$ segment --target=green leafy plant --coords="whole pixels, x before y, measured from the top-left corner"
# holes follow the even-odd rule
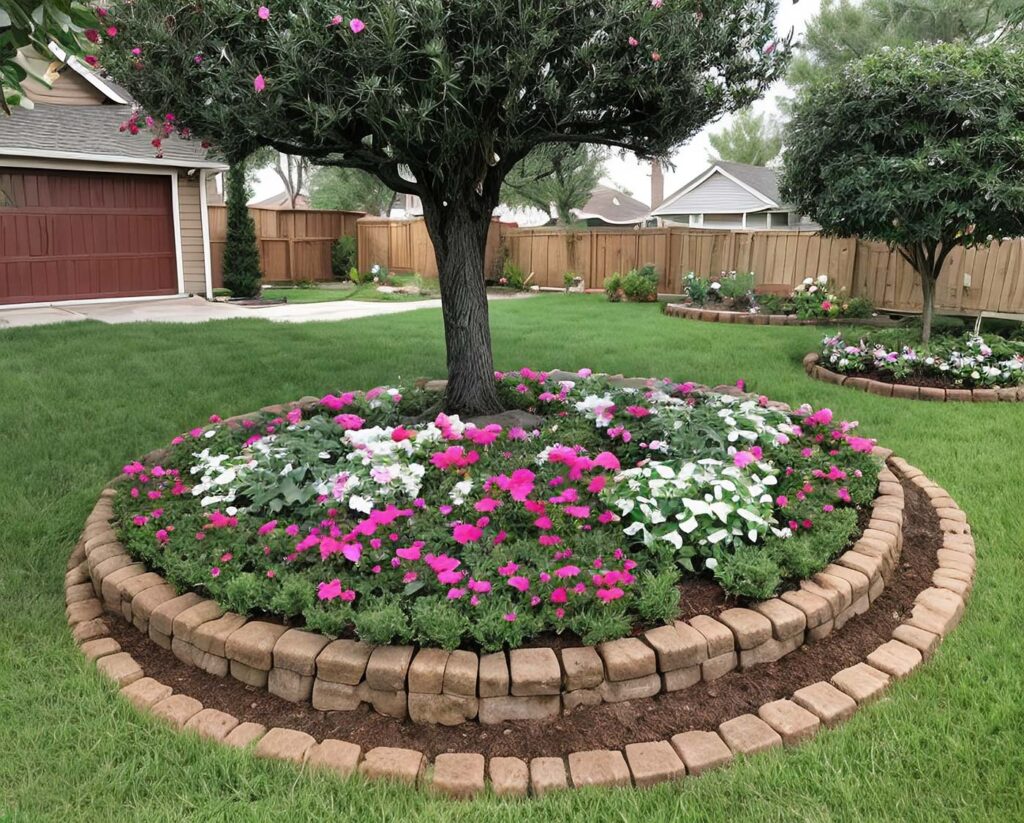
[[[226,238],[223,257],[223,285],[236,297],[254,297],[260,293],[262,276],[259,252],[254,224],[246,203],[245,163],[235,163],[230,169],[227,176],[227,219]]]
[[[657,273],[652,271],[642,270],[631,270],[622,280],[622,291],[627,299],[634,302],[653,302],[657,297]]]
[[[604,289],[608,299],[611,302],[620,302],[624,297],[623,286],[624,278],[620,273],[616,272],[604,280]]]
[[[511,258],[506,258],[498,281],[499,285],[518,290],[522,290],[525,288],[526,276],[522,269],[511,260]]]
[[[351,269],[357,265],[357,238],[349,235],[342,235],[333,243],[331,252],[332,272],[336,280],[342,280],[346,278]]]

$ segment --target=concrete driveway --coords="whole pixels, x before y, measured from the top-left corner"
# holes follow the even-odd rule
[[[389,303],[348,301],[296,304],[277,304],[260,307],[242,306],[219,302],[210,302],[198,297],[184,297],[169,299],[122,302],[100,302],[77,305],[0,309],[0,328],[24,327],[85,320],[94,320],[110,324],[143,322],[192,323],[235,318],[251,318],[282,322],[336,321],[440,307],[440,300],[431,300]]]

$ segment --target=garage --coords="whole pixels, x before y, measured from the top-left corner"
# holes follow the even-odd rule
[[[175,294],[179,292],[172,179],[168,174],[124,174],[0,167],[0,304],[11,304]]]

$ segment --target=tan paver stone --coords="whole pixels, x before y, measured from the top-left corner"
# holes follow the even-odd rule
[[[120,652],[101,657],[96,662],[97,670],[102,674],[116,683],[119,687],[123,687],[143,677],[143,670],[135,660],[127,652]]]
[[[267,672],[272,668],[274,647],[282,635],[289,630],[286,626],[252,619],[228,636],[225,645],[225,656],[234,663],[240,663],[249,668]]]
[[[318,677],[314,681],[311,699],[313,707],[321,711],[348,711],[355,710],[363,701],[360,687],[347,684],[323,680]]]
[[[432,723],[450,726],[458,725],[477,716],[479,709],[479,700],[475,697],[450,693],[436,694],[409,692],[407,701],[409,717],[416,723]]]
[[[114,654],[121,651],[121,646],[117,641],[110,637],[101,637],[84,643],[80,646],[81,651],[86,658],[90,660],[96,660],[107,655]]]
[[[662,690],[666,692],[671,692],[681,690],[692,686],[701,681],[702,677],[701,665],[694,665],[689,667],[671,670],[662,674]]]
[[[599,786],[607,787],[620,786],[624,787],[631,785],[630,772],[622,752],[615,750],[591,750],[582,752],[574,752],[568,755],[569,770],[574,787]]]
[[[501,697],[509,694],[510,686],[510,677],[508,663],[503,651],[490,654],[482,655],[480,659],[478,677],[478,693],[481,698],[490,697]]]
[[[652,673],[641,677],[620,681],[606,680],[598,687],[603,701],[609,703],[621,702],[654,696],[661,691],[662,682],[660,674]]]
[[[869,654],[867,658],[867,663],[877,669],[895,678],[902,678],[908,676],[923,660],[922,653],[917,649],[898,640],[891,640],[881,645]]]
[[[185,694],[173,694],[152,706],[150,710],[153,715],[168,722],[177,729],[183,728],[186,722],[203,709],[203,704],[198,700]]]
[[[472,753],[445,753],[437,755],[434,761],[431,785],[432,790],[453,798],[466,799],[483,792],[485,776],[485,759],[483,755]]]
[[[704,731],[690,731],[673,736],[671,740],[672,745],[682,760],[689,774],[698,775],[706,771],[725,765],[733,759],[732,751],[716,732]]]
[[[925,660],[929,659],[937,648],[941,639],[938,634],[920,629],[905,623],[896,627],[892,633],[893,638],[913,647],[919,651]]]
[[[140,576],[146,573],[144,564],[134,563],[115,571],[105,577],[101,585],[101,591],[102,599],[107,608],[121,613],[121,593],[120,584],[128,579]]]
[[[653,648],[657,659],[657,671],[666,672],[687,667],[691,667],[700,662],[700,658],[696,658],[693,644],[685,642],[683,636],[671,625],[664,625],[653,628],[644,633],[644,638],[649,646]],[[695,630],[689,629],[700,638],[700,645],[706,646],[704,641]]]
[[[835,686],[861,704],[869,701],[879,696],[887,686],[889,681],[888,675],[864,663],[859,663],[840,671],[832,676],[831,681]]]
[[[311,747],[307,753],[306,762],[311,767],[328,769],[343,777],[347,777],[357,772],[362,753],[361,746],[349,742],[335,739],[326,739]]]
[[[329,638],[317,633],[296,629],[289,629],[279,637],[273,649],[273,667],[285,669],[300,675],[312,677],[316,672],[316,660],[321,651],[329,643]]]
[[[323,649],[317,659],[317,678],[333,682],[356,686],[364,679],[367,663],[374,647],[358,641],[344,639],[331,642]]]
[[[265,735],[267,731],[265,726],[261,724],[252,722],[242,722],[228,733],[222,742],[235,748],[245,748],[261,738]]]
[[[566,690],[571,691],[583,689],[592,689],[600,685],[604,678],[604,669],[602,661],[596,650],[590,646],[565,648],[561,650],[561,660],[564,673],[564,683]]]
[[[545,720],[558,717],[561,707],[560,695],[513,696],[507,696],[479,699],[478,717],[482,724],[495,724],[507,721],[528,720]]]
[[[730,652],[710,658],[701,664],[702,679],[706,681],[711,681],[717,679],[738,667],[738,654],[734,650]]]
[[[739,669],[747,669],[753,666],[774,662],[796,650],[803,644],[804,633],[793,634],[785,640],[778,640],[771,638],[754,648],[741,651],[739,657]]]
[[[539,797],[549,792],[568,788],[568,780],[566,767],[562,758],[550,757],[532,758],[529,765],[530,773],[530,790],[534,796]]]
[[[222,711],[210,708],[204,708],[186,721],[183,727],[187,730],[193,730],[202,737],[213,740],[221,741],[239,724],[239,720],[234,716]]]
[[[421,752],[409,749],[388,747],[379,747],[369,750],[360,766],[360,772],[369,779],[388,779],[412,785],[417,783],[425,769],[425,759]]]
[[[549,648],[537,648],[533,649],[514,649],[509,653],[512,696],[559,695],[561,690],[561,669],[554,651]]]
[[[147,709],[170,696],[173,691],[171,687],[160,682],[151,677],[142,677],[121,688],[121,694],[139,711]]]
[[[450,653],[444,650],[435,648],[421,648],[411,662],[408,674],[408,689],[410,693],[431,694],[440,694],[443,688],[445,669]]]
[[[294,703],[301,703],[309,701],[311,697],[315,678],[311,675],[302,675],[289,669],[275,667],[267,675],[267,690],[277,696]]]
[[[94,597],[89,599],[80,601],[73,603],[67,607],[66,612],[68,623],[73,626],[83,622],[95,619],[101,617],[103,613],[103,606],[99,599]]]
[[[529,767],[525,761],[515,757],[493,757],[488,764],[488,772],[492,790],[498,797],[526,797],[529,790]]]
[[[753,605],[753,609],[768,619],[772,626],[772,635],[777,640],[785,640],[796,635],[802,635],[807,625],[807,619],[805,613],[800,609],[778,598],[773,598]]]
[[[625,748],[625,756],[635,785],[642,788],[683,777],[686,772],[683,762],[668,741],[629,744]]]
[[[132,623],[141,632],[148,633],[149,620],[152,613],[157,607],[177,596],[176,591],[167,583],[158,585],[147,588],[132,599],[130,605]]]
[[[818,716],[792,701],[783,699],[774,701],[761,705],[758,710],[758,716],[780,734],[785,745],[794,745],[815,735],[820,727],[820,720]]]
[[[370,688],[381,691],[397,691],[406,689],[406,677],[415,650],[412,645],[404,646],[380,646],[373,649],[367,662],[365,679]]]
[[[764,751],[774,747],[782,745],[782,737],[764,721],[752,714],[744,714],[726,721],[717,728],[721,737],[733,752],[737,754],[752,754]]]
[[[80,644],[92,639],[109,635],[109,628],[104,620],[99,618],[97,618],[77,623],[72,630],[72,635],[75,642]]]
[[[65,587],[65,601],[67,605],[77,602],[94,598],[96,594],[91,581]]]
[[[176,615],[172,624],[172,633],[175,638],[191,644],[194,632],[201,626],[219,618],[224,614],[224,610],[215,601],[205,599]]]
[[[627,637],[597,645],[597,650],[604,663],[606,680],[611,681],[619,681],[633,680],[657,673],[657,658],[654,650],[640,639],[635,637]]]
[[[718,620],[725,624],[734,633],[737,647],[742,650],[753,649],[772,638],[772,625],[768,618],[750,609],[740,608],[733,608],[722,611],[718,616]]]
[[[303,763],[309,750],[316,743],[315,738],[308,734],[294,729],[275,727],[269,730],[257,743],[254,752],[257,757],[280,759],[299,764]]]
[[[803,589],[795,589],[783,593],[779,598],[784,602],[798,609],[804,614],[807,628],[811,629],[828,622],[832,619],[832,610],[828,601],[821,597]]]
[[[828,727],[833,727],[850,718],[856,712],[857,704],[855,700],[829,683],[821,681],[795,691],[793,701],[814,714]]]
[[[731,630],[722,623],[707,615],[698,615],[687,620],[689,626],[699,632],[707,640],[707,657],[711,659],[736,651],[735,639]]]
[[[443,693],[468,697],[475,697],[477,693],[477,686],[479,662],[479,656],[473,652],[462,650],[452,651],[448,659],[443,678]]]

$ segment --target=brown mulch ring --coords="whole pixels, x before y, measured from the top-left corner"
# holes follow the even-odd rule
[[[682,691],[629,702],[581,708],[569,716],[538,722],[511,722],[490,727],[469,723],[454,727],[422,725],[378,715],[366,706],[351,712],[320,712],[307,704],[295,705],[260,689],[249,688],[233,678],[218,678],[181,662],[123,621],[110,619],[112,636],[140,663],[146,674],[202,702],[204,706],[230,712],[241,720],[302,730],[318,738],[339,738],[365,747],[392,746],[422,750],[430,759],[443,752],[478,752],[488,756],[562,756],[573,751],[620,747],[630,743],[664,739],[686,730],[712,730],[725,720],[756,709],[765,702],[790,696],[799,688],[830,677],[839,670],[859,662],[884,641],[911,610],[915,596],[930,584],[942,539],[937,517],[926,495],[913,484],[903,482],[906,498],[903,553],[897,573],[865,614],[851,619],[839,632],[800,649],[777,662],[742,672],[734,670],[716,681],[700,683]]]
[[[861,377],[888,384],[896,384],[931,388],[952,389],[965,389],[964,385],[957,385],[953,381],[934,376],[914,375],[909,375],[897,378],[890,372],[875,368],[871,368],[863,371],[851,372],[839,372],[847,377]]]

